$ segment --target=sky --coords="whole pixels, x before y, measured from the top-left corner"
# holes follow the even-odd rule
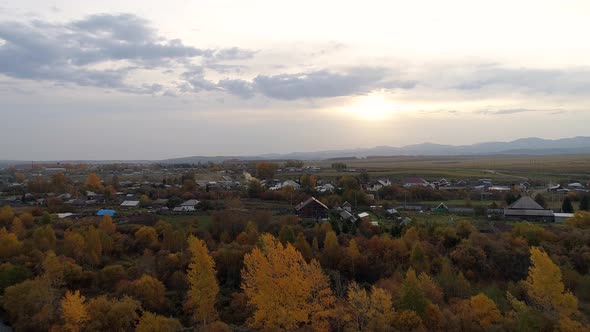
[[[382,146],[400,146],[425,142],[445,144],[468,144],[487,141],[506,141],[527,137],[558,138],[588,135],[590,119],[590,2],[585,0],[485,1],[464,0],[430,1],[324,1],[132,0],[73,1],[67,0],[0,0],[0,160],[160,159],[199,155],[248,155]]]

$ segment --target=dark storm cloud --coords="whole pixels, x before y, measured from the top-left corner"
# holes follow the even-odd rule
[[[55,24],[38,20],[33,20],[25,23],[19,22],[0,22],[0,68],[0,73],[14,78],[36,80],[48,80],[57,82],[116,89],[134,93],[143,93],[161,90],[154,84],[147,83],[137,87],[129,87],[123,82],[130,72],[138,68],[154,68],[167,65],[174,62],[183,63],[195,57],[214,58],[216,53],[225,60],[242,59],[248,55],[248,51],[235,48],[216,50],[201,49],[184,45],[181,40],[163,38],[150,26],[148,21],[131,14],[100,14],[63,24]],[[92,70],[91,65],[122,60],[127,61],[125,67],[111,70]]]
[[[494,89],[516,89],[545,94],[586,94],[590,93],[590,68],[568,69],[547,69],[519,68],[483,67],[470,75],[474,77],[463,82],[454,87],[463,90]]]
[[[270,98],[284,100],[293,100],[305,98],[327,98],[362,94],[378,89],[393,89],[398,88],[407,89],[415,86],[415,82],[405,81],[395,81],[390,79],[391,71],[384,68],[378,68],[356,67],[340,72],[324,70],[293,74],[261,75],[256,76],[252,81],[227,79],[219,82],[218,86],[228,92],[243,98],[249,98],[258,93]]]

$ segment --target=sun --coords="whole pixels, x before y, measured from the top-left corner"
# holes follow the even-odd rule
[[[379,92],[373,92],[366,95],[360,96],[355,98],[350,105],[344,107],[343,110],[359,118],[370,121],[376,121],[386,119],[394,113],[399,106],[394,103],[386,94]]]

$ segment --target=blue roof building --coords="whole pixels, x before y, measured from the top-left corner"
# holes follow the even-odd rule
[[[106,209],[102,209],[98,211],[96,215],[99,216],[110,215],[108,216],[112,217],[114,216],[116,212],[115,210]]]

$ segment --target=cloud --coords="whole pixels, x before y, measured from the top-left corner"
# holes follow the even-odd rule
[[[253,57],[256,52],[254,51],[243,49],[236,47],[231,48],[218,50],[218,51],[214,53],[215,58],[221,60],[240,60],[249,59]]]
[[[307,98],[329,98],[362,94],[379,89],[393,89],[397,88],[406,89],[414,87],[416,83],[409,81],[398,81],[390,79],[391,71],[385,68],[355,67],[338,72],[325,69],[315,71],[292,74],[258,75],[252,81],[225,79],[218,82],[218,87],[232,94],[245,98],[249,98],[258,93],[270,98],[282,100],[293,100]]]
[[[586,94],[590,93],[590,68],[539,69],[533,68],[505,68],[497,66],[481,66],[470,75],[472,78],[467,79],[463,82],[456,85],[455,88],[462,90],[499,89],[513,90],[515,89],[545,94]]]
[[[160,83],[145,82],[131,87],[125,80],[137,69],[153,69],[176,64],[185,65],[196,57],[225,60],[243,59],[252,53],[235,47],[227,49],[211,50],[184,45],[180,39],[168,39],[160,36],[147,20],[131,14],[98,14],[62,24],[56,24],[34,19],[27,22],[0,22],[0,69],[0,73],[14,78],[34,80],[44,80],[87,86],[110,88],[132,93],[153,93],[164,88],[156,88]],[[96,68],[102,66],[110,69],[106,70]]]
[[[476,113],[484,115],[508,115],[522,113],[539,113],[560,114],[565,112],[563,110],[555,109],[535,109],[517,108],[512,109],[508,109],[490,110],[485,110],[477,111]]]

